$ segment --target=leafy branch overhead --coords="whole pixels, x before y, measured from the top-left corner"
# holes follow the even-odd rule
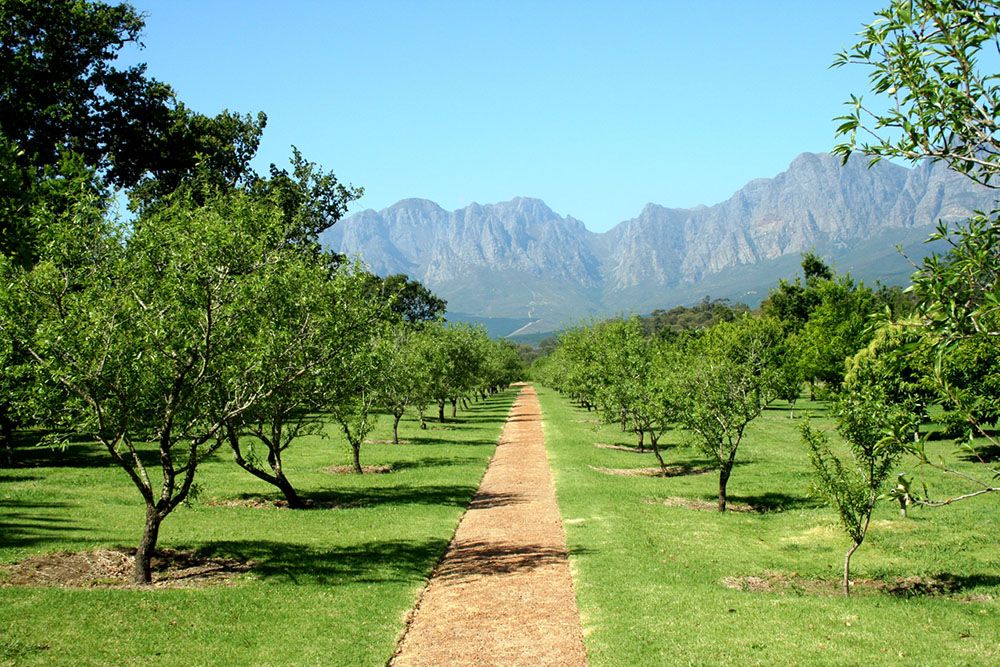
[[[875,159],[900,158],[915,161],[925,158],[946,161],[952,168],[985,185],[996,187],[995,178],[1000,161],[1000,139],[997,135],[1000,119],[1000,76],[987,66],[1000,50],[1000,6],[988,0],[894,0],[862,31],[860,41],[837,55],[833,67],[857,63],[868,68],[872,93],[883,98],[870,105],[860,96],[850,96],[848,113],[835,119],[841,122],[836,133],[844,140],[833,150],[845,160],[857,150]]]

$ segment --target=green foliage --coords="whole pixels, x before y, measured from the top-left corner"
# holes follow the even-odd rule
[[[850,559],[865,539],[875,505],[882,494],[887,480],[903,451],[900,445],[901,436],[914,431],[915,423],[911,412],[887,400],[881,385],[857,385],[840,397],[837,407],[837,429],[849,446],[853,461],[845,464],[832,450],[824,433],[813,430],[808,421],[803,421],[801,427],[802,439],[809,448],[818,491],[838,513],[841,525],[852,540],[852,547],[846,552],[842,584],[845,595],[850,595]]]
[[[574,585],[585,629],[584,640],[591,665],[758,664],[833,665],[896,662],[943,666],[957,662],[987,664],[996,656],[995,630],[999,622],[996,541],[1000,515],[973,503],[957,504],[944,513],[913,508],[914,520],[903,519],[892,501],[877,503],[869,536],[852,561],[853,597],[839,595],[839,559],[850,542],[839,526],[836,513],[811,494],[812,474],[808,448],[802,444],[797,422],[787,418],[784,410],[767,409],[747,428],[745,449],[731,483],[731,502],[745,511],[720,513],[700,510],[718,493],[714,475],[675,473],[669,477],[607,476],[607,469],[643,470],[653,464],[653,455],[592,446],[596,443],[632,444],[614,425],[593,424],[592,415],[549,388],[537,389],[545,421],[546,444],[574,571]],[[708,463],[696,451],[680,447],[682,431],[666,433],[663,443],[672,448],[674,469],[694,473]],[[949,442],[928,442],[929,451],[967,473],[977,466],[954,452]],[[833,430],[826,403],[800,401],[817,431]],[[945,494],[961,491],[959,480],[928,469],[927,481]],[[829,435],[834,451],[851,460],[836,434]],[[897,466],[910,471],[917,461],[905,454]],[[949,582],[935,594],[925,591],[936,582]]]
[[[843,381],[846,359],[867,343],[871,336],[870,318],[876,311],[876,303],[872,291],[863,284],[855,284],[848,275],[834,280],[820,280],[809,288],[815,294],[816,304],[809,312],[808,318],[797,336],[796,345],[804,377],[812,381],[821,381],[835,388]]]
[[[651,363],[650,347],[643,335],[641,324],[636,317],[629,320],[610,320],[595,327],[592,343],[595,347],[594,371],[602,380],[594,394],[595,402],[601,406],[605,420],[610,423],[621,422],[624,426],[632,410],[642,399],[645,387],[648,383]]]
[[[203,206],[186,190],[180,190],[136,221],[128,237],[106,221],[100,207],[81,199],[71,215],[51,216],[40,228],[41,261],[15,275],[3,317],[36,367],[39,380],[30,405],[41,422],[64,433],[83,432],[98,440],[136,486],[147,507],[147,524],[140,552],[149,557],[161,521],[185,500],[193,485],[198,463],[219,445],[226,429],[239,428],[255,409],[266,410],[297,392],[293,387],[319,370],[337,348],[337,334],[364,323],[343,320],[344,301],[335,298],[339,285],[322,262],[287,245],[288,230],[280,207],[237,191],[213,197]],[[160,480],[151,475],[142,453],[149,442],[158,454]],[[137,580],[149,581],[148,560],[137,559]]]
[[[144,65],[120,69],[114,63],[124,45],[138,42],[143,25],[142,16],[131,6],[61,0],[6,0],[0,7],[0,47],[4,54],[0,68],[0,133],[19,146],[19,165],[36,169],[58,165],[66,150],[82,155],[89,166],[108,171],[111,181],[119,185],[133,185],[148,166],[171,122],[172,91],[167,86],[146,77]]]
[[[838,133],[845,141],[834,149],[845,158],[858,149],[876,160],[895,157],[914,161],[926,158],[947,163],[953,169],[982,184],[993,186],[1000,167],[1000,142],[997,137],[1000,91],[992,64],[1000,44],[1000,13],[995,2],[984,0],[893,0],[861,34],[861,41],[838,55],[835,65],[858,64],[869,69],[872,92],[888,99],[887,111],[873,110],[852,95],[849,114],[842,117]],[[945,255],[928,257],[914,276],[917,323],[932,350],[933,370],[930,376],[939,398],[952,412],[952,428],[964,420],[967,437],[964,445],[986,466],[987,476],[994,478],[1000,473],[972,444],[974,435],[985,436],[992,447],[998,443],[987,427],[997,419],[996,398],[997,356],[995,352],[1000,306],[997,277],[1000,265],[996,212],[975,214],[968,222],[951,229],[942,222],[932,240],[946,240],[953,246]],[[960,497],[970,497],[999,490],[993,483],[976,476],[962,475],[979,489]],[[962,368],[971,360],[975,377],[963,377]],[[926,462],[931,462],[917,442],[917,453]]]
[[[425,286],[418,281],[409,279],[405,274],[394,274],[382,279],[373,277],[378,283],[383,294],[391,303],[391,308],[401,319],[410,324],[417,324],[440,320],[445,314],[447,302],[433,293]]]
[[[747,426],[775,396],[778,383],[777,370],[782,350],[781,326],[775,320],[747,315],[732,322],[720,323],[691,344],[677,383],[678,419],[693,435],[694,444],[720,469],[718,503],[719,511],[725,511],[727,503],[726,489],[743,435]]]
[[[918,329],[904,324],[885,323],[876,330],[870,343],[847,360],[843,392],[863,394],[875,392],[889,404],[924,416],[930,402],[935,398],[930,382],[931,362],[925,346],[925,340]]]
[[[872,92],[887,99],[885,110],[864,104],[861,96],[851,96],[849,114],[839,117],[838,135],[845,139],[834,150],[846,160],[856,149],[876,160],[896,157],[914,161],[925,158],[945,161],[954,169],[979,182],[990,185],[1000,165],[1000,141],[996,138],[1000,115],[1000,91],[997,74],[980,68],[1000,49],[1000,11],[991,0],[892,0],[886,8],[876,12],[877,19],[863,29],[859,42],[837,55],[834,65],[858,64],[868,69]]]
[[[744,304],[732,304],[726,299],[717,299],[711,300],[706,296],[701,302],[693,306],[679,306],[666,310],[657,309],[652,312],[650,316],[642,318],[643,328],[647,335],[673,335],[688,331],[703,329],[723,321],[731,321],[744,313],[749,312],[749,308]]]

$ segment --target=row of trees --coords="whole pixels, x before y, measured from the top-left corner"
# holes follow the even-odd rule
[[[442,421],[446,402],[455,410],[466,396],[484,397],[518,378],[517,350],[490,340],[482,329],[443,324],[444,302],[404,275],[380,279],[343,257],[324,251],[318,236],[342,217],[362,190],[343,184],[293,149],[290,170],[272,166],[265,176],[249,168],[265,121],[226,113],[211,119],[188,111],[166,86],[146,77],[142,67],[115,70],[114,58],[123,45],[138,39],[142,18],[129,6],[47,0],[0,4],[0,40],[5,54],[0,95],[0,176],[6,196],[0,209],[0,413],[6,454],[12,459],[15,428],[30,427],[52,445],[80,435],[98,441],[135,487],[145,506],[145,525],[135,558],[134,581],[149,583],[151,562],[162,521],[190,496],[202,461],[227,446],[237,465],[280,490],[292,508],[304,506],[283,465],[282,454],[304,434],[323,432],[325,421],[336,423],[350,446],[355,471],[361,473],[360,450],[378,408],[391,411],[397,425],[405,409],[437,403]],[[116,187],[127,191],[134,216],[125,221],[111,212]]]
[[[850,557],[864,540],[876,501],[888,494],[898,499],[904,511],[911,502],[938,505],[998,490],[989,481],[997,472],[984,446],[996,445],[992,431],[1000,415],[997,406],[1000,348],[986,337],[960,336],[945,345],[928,329],[927,267],[912,292],[884,288],[874,291],[846,276],[838,276],[813,254],[803,256],[805,280],[781,281],[756,313],[732,309],[706,328],[653,328],[642,318],[614,319],[575,328],[562,333],[552,353],[533,364],[533,376],[637,436],[640,451],[648,445],[665,470],[661,437],[669,429],[678,429],[719,470],[718,509],[726,511],[728,485],[746,428],[773,400],[786,400],[791,410],[804,385],[833,401],[838,430],[851,455],[846,459],[837,455],[828,435],[802,420],[802,437],[816,471],[817,486],[841,518],[853,544],[845,557],[844,586],[848,592]],[[907,452],[974,485],[966,495],[941,501],[911,491],[909,479],[899,474],[893,489],[886,488],[899,460]],[[933,404],[935,419],[984,465],[986,474],[979,478],[928,455],[925,447],[931,431],[920,427],[931,418]],[[948,257],[928,262],[961,262],[958,248]]]
[[[763,304],[759,318],[735,324],[719,324],[678,344],[653,341],[625,364],[604,345],[621,343],[620,332],[638,328],[627,322],[603,324],[567,333],[553,356],[539,364],[539,377],[626,424],[632,411],[622,397],[640,395],[656,405],[657,423],[633,416],[635,428],[672,421],[687,428],[720,465],[720,509],[724,508],[726,457],[716,457],[706,432],[719,431],[733,457],[745,424],[774,396],[794,402],[803,381],[833,390],[838,430],[851,451],[847,458],[835,454],[826,435],[803,423],[801,437],[810,450],[819,485],[853,541],[844,561],[844,591],[849,594],[850,557],[864,540],[876,501],[886,495],[896,497],[904,511],[910,501],[937,506],[1000,491],[995,453],[1000,447],[996,433],[1000,412],[1000,211],[979,212],[959,225],[940,224],[930,240],[945,240],[951,249],[923,260],[907,293],[873,292],[835,275],[813,256],[804,258],[805,284],[782,282]],[[837,55],[834,66],[859,65],[868,70],[876,105],[852,95],[836,133],[844,140],[834,150],[846,160],[858,150],[872,159],[939,160],[979,183],[994,188],[1000,169],[1000,95],[995,72],[985,67],[1000,48],[1000,8],[994,0],[892,0],[860,34],[859,42]],[[903,474],[886,494],[887,481],[904,452],[968,483],[969,492],[939,501],[914,492]],[[925,446],[932,431],[920,428],[934,403],[942,407],[944,427],[982,472],[976,474],[929,455]],[[631,390],[602,388],[585,369],[588,364],[619,370],[602,376]],[[733,362],[737,361],[722,376],[713,369]],[[745,337],[735,351],[724,342]],[[703,376],[700,384],[690,381],[691,374]]]
[[[806,281],[780,282],[757,314],[707,301],[700,310],[718,313],[712,325],[701,328],[661,327],[650,332],[649,319],[611,320],[577,328],[563,334],[555,351],[537,363],[534,369],[537,379],[574,397],[589,409],[597,408],[607,420],[636,433],[640,449],[647,441],[663,467],[660,438],[666,430],[680,426],[691,432],[694,441],[719,468],[719,510],[726,510],[726,488],[746,426],[771,402],[781,397],[793,407],[804,382],[828,392],[837,391],[844,382],[848,358],[871,340],[870,317],[899,301],[894,290],[874,291],[846,276],[838,276],[813,254],[807,254],[802,262]]]

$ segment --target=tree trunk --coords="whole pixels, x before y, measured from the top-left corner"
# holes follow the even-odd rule
[[[666,466],[660,451],[658,447],[658,438],[651,430],[650,437],[651,447],[659,463],[660,467],[662,471],[666,471]]]
[[[727,493],[726,489],[731,473],[732,462],[727,465],[724,465],[720,470],[719,484],[718,507],[718,512],[725,512],[727,505]]]
[[[263,470],[259,469],[246,460],[242,455],[239,439],[234,430],[230,429],[227,433],[227,437],[236,462],[243,469],[259,479],[276,487],[281,491],[290,509],[299,509],[304,508],[305,504],[283,472],[280,455],[280,451],[276,451],[269,447],[268,462],[273,474],[269,474]]]
[[[452,408],[451,415],[453,419],[457,417],[457,405],[459,399],[455,398],[450,399]]]
[[[853,554],[860,546],[861,542],[860,541],[854,543],[850,549],[846,552],[844,566],[843,581],[842,583],[845,596],[850,596],[850,583],[849,579],[850,565],[850,561]]]
[[[637,429],[638,437],[638,449],[640,453],[645,452],[644,434],[645,435],[644,429],[640,428]],[[651,439],[653,437],[651,433]]]
[[[3,464],[8,467],[12,467],[14,463],[14,422],[10,419],[6,407],[0,407],[0,441],[2,441],[3,457]]]
[[[398,426],[400,422],[403,412],[394,412],[393,415],[394,419],[393,424],[393,444],[399,445]]]
[[[136,551],[132,581],[136,584],[146,585],[151,583],[151,560],[154,553],[158,537],[159,528],[163,518],[155,506],[147,503],[146,512],[146,520],[143,535]]]
[[[439,421],[444,424],[445,421],[444,406],[444,400],[438,400]]]
[[[355,474],[363,474],[363,469],[360,462],[360,443],[356,444],[352,442],[351,444],[352,452],[353,466]]]
[[[305,504],[280,468],[275,471],[275,484],[285,497],[289,509],[301,509],[305,507]]]

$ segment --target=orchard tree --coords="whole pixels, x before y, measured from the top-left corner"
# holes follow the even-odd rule
[[[28,269],[42,257],[43,222],[53,216],[72,221],[81,197],[99,207],[112,188],[126,188],[138,210],[174,191],[181,183],[212,178],[222,190],[238,182],[246,182],[265,122],[263,113],[254,118],[225,111],[213,118],[195,113],[177,101],[171,87],[147,76],[145,65],[121,67],[119,58],[127,47],[139,47],[144,17],[130,5],[71,0],[6,0],[0,4],[0,253],[11,258],[14,264]],[[0,421],[7,450],[13,433],[17,387],[25,382],[18,375],[28,363],[25,351],[18,345],[13,345],[0,374]]]
[[[267,395],[251,407],[227,421],[225,435],[237,464],[252,475],[278,488],[291,509],[306,506],[288,478],[282,460],[283,453],[303,435],[323,435],[323,425],[316,413],[327,408],[331,386],[325,379],[336,374],[347,365],[357,347],[366,344],[373,328],[379,326],[385,314],[385,304],[371,299],[367,289],[368,275],[355,266],[340,265],[332,270],[316,257],[289,254],[267,298],[248,304],[257,320],[267,325],[254,332],[256,339],[246,341],[242,352],[250,357],[240,365],[252,369],[249,380],[267,390]]]
[[[870,343],[847,360],[843,392],[869,394],[875,392],[886,403],[912,411],[921,421],[926,418],[928,405],[934,400],[935,396],[930,378],[932,362],[926,348],[925,341],[919,329],[905,324],[896,324],[885,322],[876,330]]]
[[[648,373],[637,398],[630,409],[631,418],[640,434],[648,434],[650,446],[662,470],[667,470],[660,446],[660,440],[664,433],[673,427],[674,423],[680,421],[680,407],[683,403],[680,394],[682,385],[677,381],[685,362],[683,354],[677,345],[669,340],[663,339],[650,344]]]
[[[393,444],[399,444],[398,426],[408,406],[426,406],[426,399],[422,400],[429,380],[429,371],[419,350],[418,343],[418,334],[409,325],[397,324],[388,331],[382,372],[384,380],[381,384],[379,402],[393,415]]]
[[[629,422],[649,383],[651,353],[649,341],[644,336],[641,323],[637,317],[626,320],[610,320],[594,327],[595,369],[603,381],[596,390],[596,400],[601,406],[604,419],[610,423],[620,422],[623,431],[627,429]],[[641,423],[633,423],[642,447],[645,430]]]
[[[598,394],[603,382],[598,365],[599,345],[595,335],[596,324],[589,326],[579,326],[562,333],[559,338],[558,353],[560,358],[556,358],[556,371],[561,375],[557,380],[556,387],[567,393],[589,411],[595,408],[598,400]]]
[[[525,372],[519,347],[507,340],[492,341],[485,337],[486,347],[479,390],[481,397],[485,400],[487,395],[498,393],[513,383],[522,380]]]
[[[798,347],[799,338],[795,333],[786,337],[781,344],[783,352],[775,369],[775,396],[789,403],[789,418],[794,418],[794,409],[801,392],[802,385],[805,380],[802,361]]]
[[[383,321],[367,328],[362,339],[354,344],[336,366],[327,366],[323,381],[327,388],[328,411],[338,425],[347,442],[351,455],[351,464],[356,474],[363,474],[363,469],[360,458],[361,449],[366,437],[376,425],[376,417],[373,413],[384,393],[383,387],[385,382],[391,380],[384,372],[386,360],[391,352],[391,340],[389,336],[387,323]]]
[[[475,389],[481,361],[476,345],[476,339],[478,335],[486,336],[483,332],[467,325],[457,324],[432,323],[426,327],[421,338],[420,352],[423,357],[423,362],[428,370],[429,380],[427,387],[428,394],[437,404],[439,421],[443,423],[445,419],[445,405],[450,402],[452,406],[452,417],[457,416],[457,406],[459,399]]]
[[[195,204],[189,192],[180,190],[149,216],[138,219],[127,237],[105,219],[103,210],[82,198],[70,216],[54,217],[42,225],[41,260],[33,267],[13,274],[12,301],[2,315],[35,365],[39,381],[33,408],[60,432],[85,432],[99,441],[138,491],[146,507],[145,527],[136,553],[134,579],[138,584],[151,581],[150,563],[162,521],[190,495],[199,463],[222,444],[226,426],[272,395],[280,387],[262,385],[255,376],[262,355],[254,349],[272,323],[261,320],[256,305],[280,292],[289,265],[299,254],[286,246],[286,230],[277,207],[237,192],[211,198],[207,205]],[[143,451],[154,452],[158,473],[151,470]]]
[[[897,443],[915,428],[915,420],[912,413],[889,402],[879,386],[871,386],[863,390],[857,386],[841,395],[837,406],[838,430],[850,447],[851,459],[846,461],[834,453],[825,434],[812,428],[807,420],[802,423],[801,431],[803,440],[810,450],[810,457],[815,473],[818,491],[838,513],[842,527],[853,542],[845,554],[842,584],[845,595],[850,595],[850,559],[864,541],[870,526],[871,516],[877,502],[884,494],[886,483],[902,451]]]
[[[677,387],[679,421],[694,435],[693,442],[719,469],[718,509],[725,512],[727,503],[727,486],[746,427],[775,396],[776,370],[782,337],[780,327],[775,320],[747,315],[732,322],[721,323],[706,331],[703,336],[690,345],[684,367],[680,373]]]

